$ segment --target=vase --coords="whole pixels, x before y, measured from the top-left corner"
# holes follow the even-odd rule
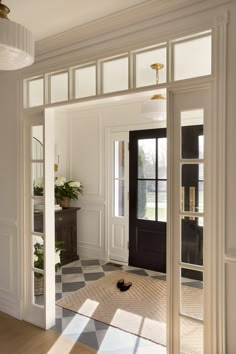
[[[42,277],[36,277],[35,275],[34,280],[34,293],[37,297],[37,295],[41,295],[44,294],[44,279],[43,275]]]
[[[70,203],[71,199],[69,197],[65,197],[61,199],[57,198],[57,203],[63,208],[68,208],[70,207]]]

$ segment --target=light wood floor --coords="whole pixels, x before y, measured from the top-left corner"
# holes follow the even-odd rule
[[[74,341],[51,330],[45,331],[24,321],[20,321],[14,318],[0,312],[0,353],[3,354],[77,354],[75,353],[84,354],[95,354],[97,352],[89,348],[84,345]]]

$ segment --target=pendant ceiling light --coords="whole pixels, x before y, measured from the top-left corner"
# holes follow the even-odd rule
[[[15,70],[31,65],[34,61],[34,42],[33,37],[31,32],[23,26],[12,21],[8,19],[7,15],[9,14],[10,10],[6,5],[2,4],[2,0],[0,0],[0,70]]]
[[[165,97],[161,94],[156,94],[151,97],[151,100],[147,102],[142,105],[142,113],[143,117],[154,120],[159,121],[165,120],[166,118],[166,101]],[[152,69],[156,70],[156,84],[158,84],[159,80],[159,70],[163,68],[164,66],[163,64],[159,63],[155,63],[151,65]]]

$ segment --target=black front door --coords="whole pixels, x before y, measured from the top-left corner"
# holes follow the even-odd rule
[[[197,211],[199,212],[203,212],[203,183],[204,177],[203,164],[195,163],[190,164],[183,164],[182,167],[181,179],[182,197],[182,203],[181,207],[182,211],[193,212]],[[196,265],[203,265],[203,219],[200,217],[183,217],[181,223],[182,245],[181,260],[182,262]],[[203,125],[196,125],[192,126],[182,126],[182,157],[186,159],[194,159],[203,158]],[[182,269],[182,276],[188,278],[193,279],[202,280],[202,273],[186,269]]]
[[[129,265],[162,272],[166,272],[166,228],[167,206],[167,148],[166,129],[154,129],[150,130],[146,130],[130,132],[130,178],[129,185],[130,191],[129,214]]]

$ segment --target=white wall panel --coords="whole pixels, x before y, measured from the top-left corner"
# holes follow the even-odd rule
[[[101,164],[101,137],[100,120],[98,114],[90,115],[78,113],[78,120],[73,119],[70,123],[70,176],[74,179],[79,179],[83,183],[86,196],[91,196],[96,197],[101,195],[102,191]]]
[[[125,234],[125,227],[122,225],[113,225],[112,232],[112,247],[119,248],[124,248]]]
[[[89,256],[98,258],[100,257],[103,259],[105,256],[105,251],[104,228],[104,206],[94,205],[86,205],[84,204],[81,209],[78,213],[77,222],[77,232],[78,252],[79,256]]]
[[[12,260],[13,262],[12,255],[12,245],[13,241],[12,238],[12,234],[5,232],[1,230],[0,233],[0,269],[5,269],[8,271],[6,272],[0,272],[0,291],[4,291],[7,292],[11,291],[12,287],[12,275],[13,267]]]
[[[57,117],[56,121],[54,122],[55,126],[55,143],[57,146],[57,153],[59,156],[59,165],[58,170],[56,174],[58,176],[64,176],[69,179],[70,162],[69,149],[69,129],[68,120],[63,114],[62,118],[61,116]],[[57,158],[57,156],[55,156],[55,163],[58,163]]]
[[[2,270],[0,273],[0,311],[7,312],[15,317],[18,311],[15,307],[17,303],[18,297],[17,285],[19,273],[18,275],[17,271],[18,267],[17,260],[17,239],[16,226],[14,221],[6,219],[0,219],[0,269]]]
[[[225,301],[226,303],[226,353],[229,354],[235,354],[236,344],[235,327],[236,329],[236,318],[235,314],[236,304],[236,284],[235,280],[236,268],[236,264],[227,264],[226,267],[226,289],[227,289]]]
[[[16,317],[20,317],[21,285],[21,268],[20,259],[21,245],[19,237],[20,233],[20,228],[17,224],[17,208],[19,204],[19,198],[21,190],[19,183],[20,154],[19,141],[19,111],[17,95],[18,95],[18,87],[17,74],[14,72],[0,72],[0,95],[1,117],[0,142],[0,161],[1,165],[0,182],[0,193],[1,197],[0,210],[0,310]]]

